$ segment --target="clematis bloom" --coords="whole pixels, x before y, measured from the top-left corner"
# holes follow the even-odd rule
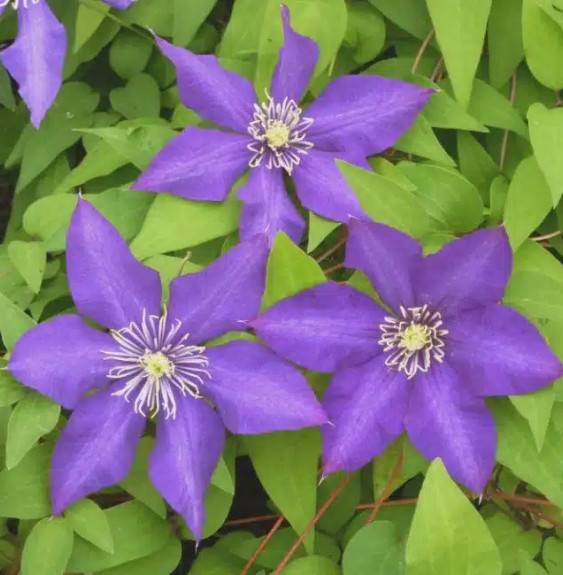
[[[385,310],[370,297],[346,285],[327,282],[282,301],[251,322],[260,338],[280,355],[304,367],[321,372],[336,372],[322,401],[333,426],[323,425],[323,472],[358,469],[376,457],[405,430],[415,446],[427,459],[442,458],[451,476],[475,492],[482,492],[493,470],[496,452],[496,431],[494,421],[485,404],[485,397],[524,394],[543,388],[563,374],[562,366],[533,324],[516,311],[500,304],[511,271],[512,253],[504,228],[480,230],[449,243],[435,254],[423,258],[420,244],[404,233],[374,222],[351,220],[345,265],[363,271],[390,310]]]
[[[263,291],[268,248],[266,238],[258,236],[233,248],[201,272],[177,277],[171,284],[168,310],[161,312],[161,286],[158,273],[135,260],[123,238],[87,201],[80,200],[72,219],[67,238],[67,268],[71,292],[78,311],[111,331],[105,333],[87,325],[79,315],[61,315],[39,325],[21,336],[12,353],[8,367],[12,374],[25,384],[73,411],[54,449],[51,472],[51,498],[55,515],[77,500],[123,480],[131,466],[148,417],[156,418],[156,441],[148,462],[151,480],[171,507],[183,516],[197,540],[201,538],[205,517],[203,504],[205,492],[223,449],[226,429],[238,434],[254,434],[319,425],[328,419],[303,375],[261,345],[248,341],[237,341],[205,348],[205,342],[233,330],[245,329],[245,322],[257,315]]]
[[[18,34],[16,40],[6,49],[0,53],[0,60],[19,86],[19,93],[31,112],[31,122],[38,129],[46,113],[53,103],[62,85],[64,63],[67,46],[66,30],[53,13],[46,0],[0,0],[0,17],[7,6],[11,6],[18,11]],[[119,9],[127,9],[135,0],[103,0],[106,4]]]
[[[197,55],[157,38],[160,49],[176,66],[179,92],[183,103],[203,118],[222,127],[224,131],[189,127],[162,149],[135,183],[132,189],[168,193],[194,200],[223,201],[235,181],[250,167],[249,179],[237,192],[243,203],[239,235],[243,241],[257,233],[267,233],[271,240],[280,229],[296,241],[300,240],[306,224],[285,191],[284,174],[292,177],[300,201],[307,208],[326,218],[346,223],[350,216],[363,217],[363,211],[354,193],[337,167],[337,158],[366,168],[366,157],[381,152],[394,144],[410,126],[426,103],[433,91],[397,80],[370,75],[343,76],[335,79],[309,107],[302,109],[300,103],[317,62],[319,49],[314,41],[295,32],[290,25],[288,8],[284,6],[282,12],[284,39],[270,89],[263,101],[258,98],[250,82],[237,74],[223,69],[214,55]]]

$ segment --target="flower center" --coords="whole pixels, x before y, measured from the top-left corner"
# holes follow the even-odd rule
[[[444,338],[448,334],[448,330],[442,328],[443,324],[441,314],[437,312],[431,312],[426,305],[421,307],[400,308],[401,317],[384,317],[385,321],[379,326],[382,334],[378,342],[383,347],[386,354],[385,364],[389,367],[394,368],[405,373],[408,379],[413,378],[418,371],[427,372],[434,360],[441,363],[444,356]]]
[[[254,154],[249,162],[249,167],[258,167],[263,161],[268,169],[277,168],[283,168],[290,174],[295,166],[301,162],[302,156],[307,154],[313,146],[312,142],[306,141],[306,131],[314,122],[312,118],[301,117],[302,110],[294,100],[286,98],[281,102],[277,102],[267,94],[267,100],[260,105],[255,104],[253,118],[248,127],[248,133],[253,137],[253,141],[246,146]]]
[[[126,328],[110,332],[119,347],[117,351],[102,351],[106,359],[113,362],[108,374],[109,378],[123,383],[122,387],[112,395],[123,397],[128,403],[134,396],[134,411],[145,417],[154,417],[162,408],[166,418],[175,418],[177,413],[177,397],[179,392],[182,396],[189,395],[197,399],[203,398],[199,390],[204,383],[204,377],[211,378],[210,374],[207,370],[208,360],[204,353],[206,348],[185,344],[189,337],[189,333],[181,333],[182,321],[169,322],[166,313],[161,316],[148,316],[144,313],[140,324],[132,323]]]

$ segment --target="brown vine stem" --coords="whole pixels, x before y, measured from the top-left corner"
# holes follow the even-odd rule
[[[274,535],[278,530],[281,526],[285,520],[284,516],[280,515],[277,520],[268,533],[260,543],[246,564],[241,572],[241,575],[247,575],[251,567],[252,567],[259,556],[266,547]]]
[[[440,56],[431,74],[430,79],[433,82],[435,82],[438,76],[441,72],[443,63],[444,62],[443,57],[444,56]]]
[[[532,237],[531,239],[536,242],[540,242],[556,237],[560,236],[562,233],[561,229],[556,231],[548,234]]]
[[[505,129],[503,136],[500,153],[499,164],[500,172],[504,171],[506,156],[507,146],[509,131]],[[516,70],[514,70],[512,76],[511,88],[510,99],[511,104],[514,105],[515,100],[516,96],[517,82],[517,77]]]
[[[563,529],[563,523],[532,508],[528,505],[524,504],[523,507],[532,515],[540,519],[549,523],[554,527],[559,529]]]
[[[325,270],[324,269],[324,274],[327,275],[344,267],[344,263],[339,263]]]
[[[416,56],[411,69],[411,74],[415,74],[422,59],[424,53],[429,44],[433,38],[435,34],[435,32],[433,28],[423,41]]]
[[[324,252],[316,259],[317,263],[320,263],[326,259],[330,256],[346,243],[347,239],[347,234],[344,228],[344,232],[342,238],[334,245],[330,248]]]
[[[352,473],[348,473],[342,481],[341,481],[330,495],[327,500],[309,523],[283,558],[275,570],[271,575],[280,575],[291,559],[294,554],[314,527],[318,521],[339,495],[351,479],[353,475]]]
[[[393,486],[399,474],[402,467],[404,458],[402,450],[398,458],[395,466],[388,480],[380,497],[374,506],[367,519],[365,523],[366,525],[374,521],[377,514],[381,508],[383,503],[386,501],[390,494]]]

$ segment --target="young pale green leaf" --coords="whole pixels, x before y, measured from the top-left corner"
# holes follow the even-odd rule
[[[20,383],[6,370],[0,370],[0,407],[11,405],[20,400],[28,392],[28,388],[25,387]],[[2,368],[6,367],[2,365]]]
[[[505,84],[524,57],[524,50],[522,40],[522,0],[493,0],[488,25],[488,49],[489,77],[491,85],[494,89],[499,89]]]
[[[33,448],[16,467],[10,470],[6,469],[0,472],[0,516],[24,519],[38,519],[51,514],[51,505],[48,490],[48,479],[52,445],[45,443]]]
[[[152,76],[143,73],[139,73],[131,77],[123,88],[116,88],[110,92],[110,101],[114,109],[128,119],[134,119],[148,117],[158,117],[160,113],[161,102],[159,86]],[[138,96],[142,93],[142,97]]]
[[[426,214],[422,203],[415,194],[397,183],[393,179],[367,171],[347,163],[338,161],[339,168],[356,194],[363,208],[373,220],[399,229],[419,239],[427,233],[429,225],[429,220]]]
[[[262,305],[263,309],[270,307],[281,300],[313,286],[325,282],[326,278],[319,264],[312,258],[308,256],[293,243],[285,233],[279,232],[276,237],[268,260],[266,280],[266,288],[263,296]]]
[[[184,0],[175,0],[174,7],[173,38],[174,45],[184,46],[188,45],[217,2],[217,0],[195,0],[188,3]]]
[[[542,538],[540,533],[536,530],[525,530],[513,519],[501,512],[498,512],[486,519],[487,526],[498,548],[502,563],[502,575],[511,575],[519,570],[521,566],[523,558],[527,557],[531,559],[539,553],[542,543]]]
[[[544,568],[540,565],[526,556],[522,561],[521,569],[520,571],[520,575],[548,575]]]
[[[16,240],[9,243],[7,248],[10,259],[16,268],[28,285],[35,293],[39,292],[45,269],[46,263],[46,253],[42,244],[38,242],[25,242]]]
[[[417,164],[403,161],[399,166],[403,172],[417,188],[416,195],[424,207],[426,212],[434,221],[439,230],[457,233],[466,233],[478,227],[483,215],[483,204],[479,192],[474,185],[454,169],[427,164]]]
[[[466,132],[458,132],[457,137],[457,147],[460,169],[461,173],[478,189],[483,199],[487,199],[489,195],[490,186],[495,177],[499,174],[499,168],[484,147],[470,134]]]
[[[384,45],[386,32],[384,19],[380,13],[368,4],[358,3],[353,3],[348,6],[348,24],[344,41],[344,45],[351,45],[354,49],[354,61],[361,63],[365,63],[373,60],[379,53]]]
[[[151,38],[143,36],[126,29],[122,28],[110,46],[109,55],[109,62],[112,69],[122,78],[127,80],[132,78],[144,70],[147,64],[153,49],[153,42]],[[143,93],[139,92],[137,96]]]
[[[343,575],[357,575],[361,574],[380,575],[403,575],[406,571],[404,555],[404,550],[399,543],[395,527],[390,521],[377,521],[361,528],[352,538],[345,548],[342,561]]]
[[[313,555],[308,557],[300,558],[290,562],[287,567],[283,570],[284,575],[340,575],[340,570],[337,565],[328,558],[324,556],[317,555]]]
[[[36,322],[4,295],[0,292],[0,333],[5,346],[7,350],[11,350],[21,335],[36,325]]]
[[[320,433],[315,429],[305,429],[298,431],[272,433],[260,436],[245,436],[244,441],[259,479],[269,496],[297,533],[301,533],[315,514],[317,498],[317,465],[321,450]],[[309,553],[313,553],[315,534],[313,530],[303,543]]]
[[[538,452],[535,440],[527,422],[507,400],[498,400],[491,403],[498,431],[498,441],[497,460],[511,470],[516,476],[532,485],[558,506],[563,506],[563,460],[561,456],[561,437],[563,433],[563,404],[556,402],[553,407],[553,413],[549,423],[542,449]]]
[[[144,0],[140,2],[134,2],[127,11],[119,12],[119,18],[124,21],[132,24],[136,24],[144,28],[148,28],[157,34],[164,37],[172,37],[174,14],[174,0]]]
[[[74,40],[73,53],[77,53],[96,32],[106,17],[106,13],[110,11],[111,7],[107,4],[99,3],[94,6],[81,2],[78,6],[74,36]]]
[[[533,393],[519,396],[511,396],[510,399],[520,414],[528,420],[538,451],[541,451],[551,416],[555,398],[555,388],[551,386],[539,390]]]
[[[552,196],[548,185],[534,157],[528,157],[520,163],[509,186],[506,202],[504,220],[512,248],[516,250],[522,243],[540,224],[552,208]]]
[[[154,255],[160,254],[198,245],[216,238],[225,236],[237,229],[240,209],[240,203],[234,194],[230,195],[224,203],[191,201],[170,195],[158,194],[149,210],[139,233],[130,245],[135,256],[140,259],[144,259]]]
[[[557,280],[540,271],[526,270],[513,273],[508,284],[503,300],[505,304],[515,308],[522,313],[533,318],[542,319],[563,320],[563,282]]]
[[[99,506],[93,501],[89,499],[82,499],[69,507],[65,512],[65,517],[73,530],[84,539],[88,541],[101,549],[109,553],[114,553],[114,548],[113,541],[109,525],[105,514]]]
[[[531,142],[537,162],[550,188],[553,206],[557,206],[563,194],[563,109],[557,108],[549,110],[539,102],[529,107],[528,116]]]
[[[522,16],[522,34],[525,54],[527,63],[532,73],[540,83],[554,90],[561,90],[563,86],[563,67],[561,63],[563,59],[563,30],[545,9],[551,7],[549,0],[524,0]]]
[[[21,565],[21,575],[64,575],[73,546],[73,532],[65,518],[57,517],[42,520],[35,525],[26,539],[22,554]]]
[[[370,0],[368,1],[384,14],[389,20],[419,39],[424,39],[432,29],[432,25],[425,2],[417,0]]]
[[[559,575],[563,570],[563,543],[561,540],[554,537],[550,537],[545,542],[543,549],[543,561],[550,575]]]
[[[18,464],[34,445],[38,439],[53,430],[58,420],[60,412],[60,406],[52,400],[33,391],[29,391],[13,410],[8,424],[6,448],[6,469],[12,469]]]
[[[498,549],[483,519],[463,493],[449,476],[441,460],[436,458],[431,464],[421,490],[407,543],[407,563],[409,575],[451,574],[462,575],[501,575],[501,562]]]
[[[338,222],[326,219],[310,211],[309,214],[309,224],[308,235],[307,252],[309,253],[317,248],[328,235],[341,224]]]
[[[469,103],[473,86],[473,82],[482,51],[492,0],[475,0],[468,2],[457,0],[426,0],[438,43],[441,49],[457,100],[462,104],[467,107]]]

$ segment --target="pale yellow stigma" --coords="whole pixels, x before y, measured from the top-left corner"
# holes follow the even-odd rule
[[[432,336],[431,329],[425,325],[414,323],[412,323],[402,331],[400,335],[400,340],[398,343],[398,347],[407,350],[410,354],[420,350],[432,343]]]
[[[157,380],[165,376],[169,376],[174,374],[174,365],[166,355],[160,351],[158,352],[146,352],[139,360],[141,366],[149,377],[155,380]]]
[[[290,129],[286,124],[279,120],[273,120],[264,134],[269,147],[275,149],[285,146],[289,143],[290,135]]]

